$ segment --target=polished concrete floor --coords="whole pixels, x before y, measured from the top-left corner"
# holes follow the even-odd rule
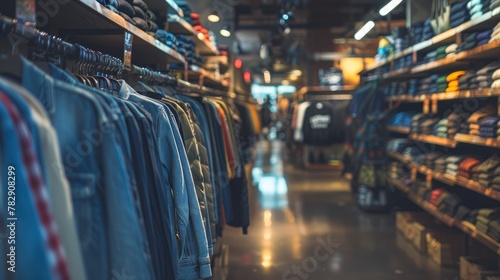
[[[457,271],[453,269],[441,269],[426,257],[417,253],[410,244],[398,237],[395,228],[393,214],[369,214],[359,211],[352,201],[348,183],[337,174],[330,172],[306,172],[292,167],[285,162],[281,142],[260,142],[257,157],[253,170],[254,186],[250,187],[251,207],[251,224],[248,235],[244,236],[239,229],[226,227],[224,237],[220,240],[223,245],[214,270],[214,279],[245,280],[263,279],[276,280],[327,280],[331,279],[354,280],[374,279],[379,280],[405,279],[414,280],[448,280],[457,279]]]

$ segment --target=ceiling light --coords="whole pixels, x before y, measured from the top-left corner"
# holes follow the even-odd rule
[[[208,20],[211,22],[217,22],[221,19],[220,18],[217,12],[215,10],[208,16]]]
[[[392,0],[378,11],[381,16],[385,16],[388,14],[402,2],[404,0]]]
[[[230,27],[230,26],[226,24],[227,25],[224,25],[220,31],[220,34],[225,37],[227,37],[231,36]]]
[[[285,14],[282,15],[282,17],[285,21],[289,19],[289,15],[285,13]]]
[[[294,76],[300,76],[302,75],[302,71],[298,69],[290,71],[289,75]]]
[[[368,21],[362,28],[358,30],[354,36],[355,39],[357,40],[361,40],[370,30],[374,28],[375,24],[373,21]]]
[[[286,34],[289,34],[291,31],[290,27],[286,27],[284,30],[285,35]]]

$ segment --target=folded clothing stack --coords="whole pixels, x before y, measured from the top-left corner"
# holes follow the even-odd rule
[[[403,150],[402,155],[411,159],[414,160],[418,157],[424,154],[419,148],[414,146],[410,146]]]
[[[428,202],[435,206],[439,205],[438,204],[438,201],[441,196],[446,193],[447,193],[444,189],[440,188],[438,188],[431,191],[429,197]]]
[[[492,89],[496,89],[500,88],[500,69],[497,69],[492,75],[491,80],[492,78],[492,83],[491,87]]]
[[[407,91],[409,95],[416,95],[418,92],[418,88],[419,80],[417,79],[410,79],[408,82],[408,87]]]
[[[489,186],[493,189],[497,191],[500,191],[500,167],[497,167],[494,171],[493,175],[493,179],[490,185]]]
[[[500,0],[491,0],[490,3],[490,10],[492,11],[497,8],[500,7]]]
[[[409,191],[415,194],[419,197],[423,199],[425,199],[429,193],[430,196],[430,192],[428,191],[427,184],[424,182],[417,181],[412,184]]]
[[[421,134],[431,135],[434,134],[436,123],[437,125],[440,120],[440,119],[436,117],[429,117],[429,118],[423,121],[419,124],[419,130]]]
[[[497,242],[500,242],[500,219],[496,218],[495,219],[490,221],[488,225],[488,229],[486,233],[487,235]]]
[[[438,77],[436,81],[437,87],[437,92],[442,93],[442,92],[446,92],[447,87],[448,89],[448,84],[447,79],[448,75],[442,75]]]
[[[475,71],[470,71],[470,69],[467,73],[459,78],[459,90],[466,90],[470,89],[471,84],[476,75]]]
[[[427,40],[431,39],[435,34],[431,24],[431,19],[427,19],[426,21],[419,23],[414,24],[411,28],[410,33],[411,31],[412,40],[411,44],[416,44],[421,42]]]
[[[411,140],[405,139],[394,139],[387,142],[387,150],[390,151],[402,154],[405,149],[409,147],[414,146],[414,144]]]
[[[481,120],[480,125],[480,136],[486,138],[497,138],[498,123],[500,119],[499,117],[488,117]]]
[[[175,0],[175,1],[179,8],[183,11],[184,19],[186,21],[191,25],[193,25],[193,22],[191,18],[191,11],[192,13],[191,7],[188,3],[188,2],[181,0]]]
[[[194,40],[188,37],[181,35],[176,35],[176,37],[178,41],[178,49],[177,51],[184,56],[189,65],[194,65],[201,66],[202,64],[202,60],[201,56],[197,55],[195,52],[195,47]],[[177,64],[179,65],[174,64],[173,66],[172,64],[173,69],[178,69],[179,67],[183,70],[183,65],[181,64]]]
[[[397,126],[406,127],[410,128],[412,120],[412,117],[418,113],[414,112],[400,112],[391,117],[388,122],[390,124],[388,125]]]
[[[401,52],[409,47],[408,31],[409,30],[404,27],[397,27],[391,31],[391,35],[393,36],[394,40],[394,49],[395,53],[397,53]]]
[[[421,134],[422,132],[420,129],[420,123],[428,119],[430,116],[426,114],[421,113],[414,115],[412,118],[411,128],[411,132],[414,133]]]
[[[200,18],[200,15],[196,13],[191,13],[191,17],[193,22],[193,29],[198,33],[198,37],[201,32],[202,35],[204,40],[209,41],[210,41],[210,37],[208,33],[208,30],[204,27]]]
[[[456,51],[458,47],[458,44],[455,43],[450,45],[445,49],[446,56],[447,58],[451,57],[456,56]]]
[[[445,58],[447,55],[446,49],[448,48],[448,45],[444,45],[446,46],[442,46],[436,49],[436,55],[435,60],[439,60]]]
[[[403,68],[408,67],[412,65],[412,57],[410,56],[406,56],[395,60],[394,63],[394,70],[397,70]]]
[[[467,207],[463,205],[460,205],[457,209],[456,214],[455,212],[454,218],[460,221],[462,221],[466,219],[470,214],[471,210]]]
[[[499,155],[494,155],[492,156],[481,163],[472,168],[471,177],[471,179],[479,183],[484,187],[488,187],[490,184],[494,176],[494,172],[500,165],[500,157],[497,156]]]
[[[477,88],[482,89],[490,89],[492,86],[494,81],[492,76],[496,70],[500,69],[500,62],[496,61],[493,61],[477,71],[475,79],[473,79],[472,84],[477,84]]]
[[[433,152],[425,154],[423,164],[429,168],[432,169],[434,169],[435,165],[435,160],[438,158],[443,156],[443,153],[439,152]]]
[[[477,230],[488,235],[490,235],[488,233],[490,230],[490,223],[494,221],[496,221],[500,219],[500,209],[483,208],[478,210],[478,214],[476,218],[476,222],[475,225]],[[493,228],[491,232],[492,233],[497,233],[494,235],[500,235],[500,232],[498,232],[498,229]],[[495,240],[499,240],[500,238],[498,239]]]
[[[176,36],[170,33],[165,30],[161,29],[158,29],[155,34],[155,38],[162,42],[171,48],[175,50],[177,50],[179,46],[179,42],[176,37]]]
[[[438,84],[437,86],[436,82],[439,77],[439,75],[435,74],[424,78],[420,79],[418,83],[419,83],[418,90],[418,94],[425,94],[436,93],[438,89]]]
[[[490,10],[490,0],[470,0],[467,5],[467,9],[469,10],[470,18],[474,19],[482,15]]]
[[[447,89],[446,87],[446,92],[454,92],[459,91],[459,83],[460,85],[459,79],[467,73],[466,71],[462,70],[461,71],[457,71],[453,72],[446,77],[446,82],[448,82]]]
[[[462,2],[458,2],[456,3],[451,5],[450,14],[450,27],[453,28],[458,26],[470,20],[470,14],[468,8],[467,10],[467,5],[468,1],[464,1]]]
[[[455,137],[457,133],[461,132],[461,125],[464,124],[468,128],[468,124],[464,122],[469,118],[470,114],[465,112],[461,112],[460,109],[456,109],[455,112],[453,112],[447,116],[448,121],[447,124],[448,132],[447,130],[448,138],[453,138]],[[467,129],[466,133],[468,133],[468,129]]]
[[[489,42],[492,42],[500,39],[500,21],[493,29],[490,38]],[[500,1],[500,0],[497,0],[499,1]]]
[[[469,134],[474,135],[480,135],[480,125],[481,121],[487,118],[496,116],[497,114],[497,110],[494,105],[490,104],[487,104],[475,112],[471,114],[472,115],[468,118],[469,128]]]
[[[446,158],[446,162],[447,164],[445,174],[447,174],[453,177],[456,177],[459,173],[459,166],[462,161],[467,157],[465,156],[453,155],[455,156],[450,156]]]
[[[104,5],[109,9],[118,14],[122,17],[128,22],[141,29],[147,32],[155,33],[158,28],[156,21],[156,17],[153,12],[150,11],[144,1],[140,0],[100,0],[98,2]]]
[[[471,179],[472,173],[473,168],[482,163],[482,159],[479,157],[473,156],[469,156],[460,162],[459,167],[459,171],[458,175],[468,179]]]
[[[437,206],[439,211],[449,216],[453,217],[455,216],[460,205],[462,203],[460,198],[457,194],[448,192],[444,192],[438,199]]]
[[[434,135],[439,136],[437,137],[447,138],[448,136],[448,129],[447,124],[448,126],[448,119],[446,118],[442,118],[437,124],[434,131]]]
[[[424,56],[423,61],[426,63],[431,62],[437,60],[436,58],[438,54],[437,50],[433,50],[435,51],[432,51],[428,53]]]
[[[464,34],[464,39],[462,43],[459,44],[456,50],[456,53],[460,53],[460,52],[472,49],[477,46],[477,37],[479,33],[480,32],[472,32],[465,35]]]

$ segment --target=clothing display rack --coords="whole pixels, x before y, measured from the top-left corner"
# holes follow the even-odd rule
[[[2,117],[2,149],[13,150],[10,154],[2,153],[1,163],[13,164],[18,175],[18,198],[24,224],[19,224],[18,267],[32,267],[16,274],[20,279],[108,279],[125,272],[141,279],[204,279],[212,276],[212,265],[222,255],[220,238],[226,226],[238,227],[247,235],[249,222],[247,170],[260,129],[256,104],[225,90],[220,79],[212,79],[217,89],[191,83],[170,75],[170,64],[180,63],[185,68],[191,63],[186,51],[185,57],[151,35],[131,24],[109,9],[95,1],[70,0],[39,30],[32,24],[0,14],[0,105]],[[173,1],[148,0],[147,5],[153,10],[181,12]],[[206,39],[194,39],[199,54],[218,55],[219,51]],[[1,269],[0,279],[9,271]],[[3,208],[0,217],[8,217]],[[118,58],[123,49],[123,59]],[[147,3],[135,1],[143,6]]]
[[[392,139],[387,146],[387,154],[392,161],[388,175],[390,184],[403,193],[412,202],[448,226],[456,228],[464,233],[468,240],[476,240],[500,256],[500,240],[493,237],[497,235],[494,230],[476,220],[478,209],[487,208],[498,209],[500,193],[494,182],[496,175],[495,167],[500,165],[496,159],[499,146],[497,130],[500,113],[500,90],[492,85],[494,72],[499,68],[500,41],[488,35],[499,27],[500,15],[500,8],[496,8],[460,25],[378,61],[361,72],[362,80],[366,82],[376,80],[380,83],[378,98],[384,99],[394,114],[387,127]],[[449,200],[442,205],[427,197],[435,197],[444,192]],[[464,45],[471,37],[474,45],[462,51],[448,51]],[[446,49],[447,54],[438,59],[425,60]],[[483,35],[485,43],[476,45],[478,33]],[[454,204],[451,208],[444,207],[446,203]],[[433,88],[440,78],[441,85]],[[480,76],[484,77],[480,81],[474,80]],[[464,254],[469,254],[469,247]]]

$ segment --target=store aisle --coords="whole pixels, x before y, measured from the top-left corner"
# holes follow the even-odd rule
[[[253,172],[256,186],[250,188],[252,218],[248,236],[242,236],[240,230],[226,227],[223,240],[226,256],[219,258],[214,279],[244,280],[265,279],[287,279],[291,280],[306,279],[326,280],[331,279],[353,280],[372,279],[388,280],[395,279],[415,280],[428,279],[458,279],[455,270],[441,269],[425,257],[419,255],[407,242],[398,242],[393,216],[384,214],[367,214],[358,210],[351,199],[348,182],[329,172],[305,172],[286,165],[282,158],[282,146],[280,142],[261,142],[258,147],[259,151]]]

